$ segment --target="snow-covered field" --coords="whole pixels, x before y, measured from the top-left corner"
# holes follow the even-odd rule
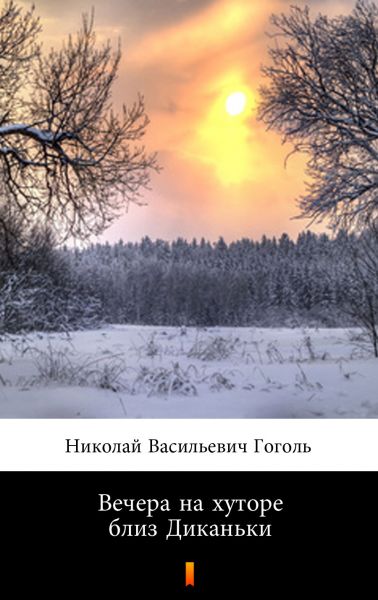
[[[0,418],[82,418],[333,418],[378,417],[378,361],[373,358],[369,348],[361,345],[358,332],[332,329],[187,328],[120,326],[116,325],[97,330],[71,333],[69,337],[62,334],[35,334],[7,337],[0,342]]]

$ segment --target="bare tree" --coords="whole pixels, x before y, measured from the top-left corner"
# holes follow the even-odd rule
[[[113,52],[109,42],[102,46],[97,46],[93,26],[93,15],[83,17],[82,29],[58,50],[52,49],[48,55],[43,54],[37,42],[40,25],[33,8],[26,12],[9,0],[0,13],[0,197],[18,213],[27,226],[42,220],[53,226],[61,238],[72,236],[83,238],[100,232],[118,216],[127,203],[140,201],[140,192],[149,185],[151,169],[157,169],[156,156],[148,154],[140,143],[148,123],[143,99],[140,95],[131,107],[124,106],[120,115],[112,109],[111,94],[121,58],[120,48]]]
[[[367,337],[368,341],[372,346],[375,358],[378,358],[378,225],[373,223],[369,229],[364,231],[354,243],[350,238],[346,248],[347,252],[345,259],[349,267],[349,271],[348,275],[349,283],[345,292],[345,300],[342,307],[356,322],[360,324]]]
[[[309,154],[307,193],[298,200],[302,215],[318,221],[329,215],[334,225],[345,227],[363,226],[376,218],[378,206],[378,8],[374,3],[359,0],[351,14],[332,18],[320,15],[312,19],[308,8],[293,7],[290,13],[272,16],[275,32],[272,36],[274,42],[270,50],[271,64],[262,68],[268,82],[261,90],[262,99],[259,115],[267,126],[281,133],[284,140],[292,143],[295,150]]]

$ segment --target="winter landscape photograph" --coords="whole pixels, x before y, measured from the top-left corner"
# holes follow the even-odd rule
[[[0,0],[0,418],[378,418],[378,4],[365,0],[266,0],[109,0],[106,4],[95,0]]]

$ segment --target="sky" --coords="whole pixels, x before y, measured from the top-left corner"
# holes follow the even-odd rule
[[[42,22],[44,49],[59,45],[69,33],[79,29],[82,13],[95,9],[95,27],[99,41],[110,39],[116,44],[120,38],[123,52],[119,76],[114,89],[114,106],[131,103],[139,91],[144,95],[150,123],[145,139],[146,149],[157,152],[162,172],[152,176],[151,189],[143,194],[144,206],[130,205],[127,211],[101,236],[102,240],[116,241],[120,239],[136,241],[146,236],[171,240],[179,237],[215,240],[222,236],[228,241],[245,237],[259,239],[262,235],[279,236],[284,232],[294,237],[308,226],[308,221],[298,218],[296,199],[305,192],[305,156],[296,155],[285,165],[285,158],[290,150],[274,132],[267,132],[263,124],[257,120],[257,109],[262,78],[260,69],[267,61],[269,18],[272,13],[288,11],[294,0],[159,0],[63,0],[33,0]],[[339,14],[349,12],[354,4],[354,0],[309,0],[312,13]],[[233,93],[243,93],[245,103],[244,111],[236,115],[227,113],[227,100]],[[311,228],[318,231],[324,230],[326,225]],[[296,5],[305,5],[305,1],[297,0]],[[31,5],[28,0],[20,4]]]

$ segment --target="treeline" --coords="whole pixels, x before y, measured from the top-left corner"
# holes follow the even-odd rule
[[[10,260],[7,252],[3,251],[0,273],[0,324],[3,331],[42,329],[86,328],[105,323],[205,326],[223,325],[228,326],[297,326],[302,325],[341,326],[355,322],[350,300],[363,304],[366,294],[354,266],[356,252],[361,253],[363,243],[360,238],[341,232],[334,238],[309,232],[301,233],[295,242],[285,234],[278,239],[264,237],[259,241],[244,239],[228,244],[221,238],[215,244],[204,240],[190,242],[180,239],[170,243],[161,240],[153,241],[146,237],[139,243],[94,244],[82,249],[55,249],[51,234],[34,231],[29,243],[20,247]]]

